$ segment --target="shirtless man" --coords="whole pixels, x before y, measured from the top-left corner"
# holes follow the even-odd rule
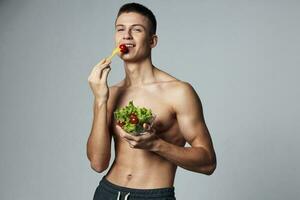
[[[115,24],[115,42],[117,46],[121,44],[132,44],[133,48],[129,46],[129,52],[124,54],[119,53],[120,58],[124,61],[125,77],[122,81],[108,88],[107,82],[111,61],[107,59],[103,59],[92,69],[88,81],[94,95],[94,117],[91,132],[87,142],[87,156],[91,164],[91,168],[100,173],[108,168],[111,155],[111,139],[114,138],[115,148],[115,159],[107,174],[101,180],[94,194],[94,200],[120,199],[124,197],[131,200],[140,199],[175,199],[174,190],[174,180],[177,166],[192,171],[208,175],[212,174],[216,167],[216,157],[210,135],[204,119],[201,101],[194,89],[189,83],[179,80],[154,66],[151,59],[151,49],[157,45],[156,21],[152,12],[141,4],[131,3],[123,5],[120,9]],[[116,108],[126,106],[132,100],[136,106],[150,108],[156,116],[153,127],[148,126],[145,136],[133,136],[127,133],[115,123],[113,113]],[[191,146],[185,147],[186,142]]]

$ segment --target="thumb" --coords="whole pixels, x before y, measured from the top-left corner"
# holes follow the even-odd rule
[[[150,129],[150,125],[147,123],[145,123],[144,122],[143,127],[145,130],[149,130]]]

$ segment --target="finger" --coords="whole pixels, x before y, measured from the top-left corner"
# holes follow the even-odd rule
[[[111,68],[109,65],[108,67],[102,70],[100,74],[100,81],[103,83],[105,83],[107,80],[108,73],[110,72]]]
[[[101,65],[96,68],[100,69],[99,79],[100,78],[101,80],[102,74],[104,69],[110,68],[111,61],[109,60],[105,60],[105,62]]]
[[[129,145],[131,141],[127,139],[122,137],[122,139],[126,141],[126,143],[127,141]]]
[[[107,68],[111,66],[109,65],[112,63],[109,62],[107,63],[106,63],[102,65],[96,67],[95,66],[96,70],[100,70],[100,73],[103,72],[101,71]]]
[[[130,143],[129,142],[129,146],[132,148],[135,148],[135,146]]]
[[[116,125],[116,128],[120,130],[118,132],[121,137],[127,140],[134,140],[130,137],[131,135],[126,132],[118,125]]]
[[[150,131],[151,129],[151,128],[150,124],[146,123],[145,124],[144,122],[143,127],[146,131]]]
[[[120,126],[116,124],[115,126],[118,131],[116,132],[119,136],[123,138],[123,136],[124,132],[123,134],[124,131]]]
[[[124,131],[122,127],[120,125],[116,124],[115,125],[116,129],[118,129],[118,132],[123,133]]]
[[[148,141],[149,139],[150,138],[151,138],[153,134],[149,133],[150,132],[145,132],[145,133],[140,136],[139,135],[140,142],[143,141]]]
[[[146,131],[148,128],[148,127],[147,123],[145,123],[144,122],[143,127]]]
[[[94,79],[94,77],[98,74],[97,71],[98,69],[99,71],[99,67],[95,66],[94,66],[90,74],[89,73],[89,78],[87,79]]]
[[[95,66],[96,69],[100,69],[101,70],[111,64],[111,60],[107,60],[106,58],[102,60],[97,64]]]
[[[106,58],[105,62],[103,63],[106,65],[110,65],[112,61]]]
[[[102,73],[102,70],[110,65],[111,61],[107,61],[104,57],[104,59],[102,59],[99,63],[94,66],[90,74],[88,79],[92,79],[101,77]]]
[[[137,141],[135,142],[140,141],[140,140],[141,139],[135,136],[133,136],[127,133],[123,134],[123,136],[124,138],[129,140],[132,141]]]
[[[95,70],[100,70],[107,66],[105,63],[106,62],[105,58],[103,59],[99,62],[93,67],[92,72],[97,71]]]
[[[131,141],[130,140],[129,145],[131,148],[135,148],[137,146],[137,142],[133,141]]]
[[[116,124],[117,129],[121,130],[119,131],[119,135],[123,138],[130,141],[139,142],[141,141],[141,136],[134,136],[126,132],[120,127],[117,125]]]

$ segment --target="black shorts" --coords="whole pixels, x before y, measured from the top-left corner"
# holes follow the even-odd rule
[[[124,187],[116,185],[108,181],[104,176],[100,182],[94,194],[93,200],[176,200],[175,195],[175,188],[173,187],[162,188],[150,189],[137,189]]]

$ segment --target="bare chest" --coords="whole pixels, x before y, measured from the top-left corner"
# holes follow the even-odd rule
[[[112,103],[111,112],[113,112],[118,108],[128,105],[129,101],[133,101],[134,105],[138,107],[145,107],[152,110],[152,113],[156,115],[156,118],[154,122],[153,126],[156,130],[156,134],[165,139],[171,141],[176,138],[180,135],[177,122],[175,113],[172,106],[172,101],[168,97],[168,91],[166,91],[161,88],[146,88],[148,89],[130,90],[120,90],[114,93],[114,100]],[[112,124],[116,123],[114,119],[112,113]],[[117,131],[115,127],[112,127],[113,133]]]

